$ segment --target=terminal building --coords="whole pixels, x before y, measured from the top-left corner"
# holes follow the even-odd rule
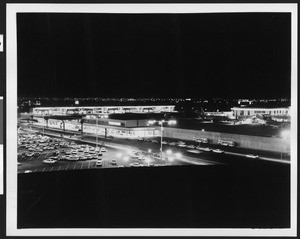
[[[34,125],[42,127],[64,131],[71,131],[75,134],[96,135],[106,137],[126,138],[131,139],[144,138],[157,137],[161,135],[160,127],[156,127],[148,124],[149,119],[159,120],[164,117],[164,113],[152,113],[142,114],[129,113],[125,114],[111,114],[105,118],[102,114],[95,114],[71,116],[65,115],[33,115],[31,123]]]
[[[81,106],[59,107],[34,107],[30,109],[30,114],[37,115],[63,115],[78,114],[82,115],[87,114],[100,114],[123,113],[153,113],[170,112],[174,112],[175,105],[158,105],[152,106],[146,105],[144,106]]]
[[[290,109],[289,107],[273,108],[263,108],[245,107],[234,107],[230,109],[233,111],[233,116],[237,117],[235,118],[242,117],[250,117],[259,115],[260,116],[264,115],[273,116],[290,116]]]

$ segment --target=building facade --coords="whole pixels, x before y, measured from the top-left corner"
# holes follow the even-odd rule
[[[162,105],[150,106],[146,105],[148,106],[85,106],[81,106],[59,107],[32,107],[30,113],[34,115],[60,115],[81,114],[100,114],[123,113],[152,113],[171,112],[175,112],[174,109],[175,109],[175,105]]]
[[[259,115],[280,116],[290,116],[290,109],[289,107],[275,108],[261,108],[243,107],[234,107],[230,109],[233,111],[233,116],[238,117],[249,117]]]

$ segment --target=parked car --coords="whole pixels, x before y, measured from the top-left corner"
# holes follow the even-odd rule
[[[218,153],[223,153],[225,152],[219,149],[214,149],[213,152]]]
[[[51,164],[52,164],[56,162],[56,160],[50,158],[42,161],[44,162],[42,163]]]
[[[97,168],[98,167],[102,167],[103,164],[101,160],[97,160],[96,163]]]

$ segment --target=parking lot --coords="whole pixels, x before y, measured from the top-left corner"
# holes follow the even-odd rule
[[[18,173],[44,172],[70,170],[77,170],[97,168],[99,169],[104,168],[143,167],[182,165],[212,165],[238,163],[243,162],[247,159],[252,161],[256,159],[277,162],[290,163],[283,156],[282,158],[274,157],[271,152],[250,151],[247,149],[222,145],[214,145],[202,142],[186,141],[176,141],[168,139],[163,139],[163,155],[160,154],[160,139],[150,139],[142,138],[134,140],[96,138],[95,136],[87,135],[75,136],[69,133],[63,134],[52,130],[42,131],[39,129],[31,129],[26,128],[19,130],[18,145]],[[225,156],[233,156],[229,158]]]
[[[78,170],[96,168],[129,167],[158,166],[183,165],[190,163],[180,159],[182,155],[178,155],[178,160],[165,156],[161,159],[160,154],[156,153],[152,153],[142,150],[132,150],[131,148],[107,146],[104,142],[96,148],[94,143],[81,143],[73,141],[71,137],[67,139],[47,136],[40,133],[36,133],[24,131],[19,133],[18,146],[18,173],[44,172],[70,170]]]

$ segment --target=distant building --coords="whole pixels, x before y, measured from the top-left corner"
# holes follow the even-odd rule
[[[290,109],[289,107],[271,108],[263,108],[245,107],[234,107],[230,109],[233,111],[233,116],[238,117],[247,117],[259,115],[278,116],[290,116]]]
[[[123,113],[153,113],[170,112],[174,112],[175,105],[158,105],[152,106],[146,105],[144,106],[80,106],[58,107],[35,107],[31,108],[30,113],[34,115],[60,115],[81,114],[100,114]]]

